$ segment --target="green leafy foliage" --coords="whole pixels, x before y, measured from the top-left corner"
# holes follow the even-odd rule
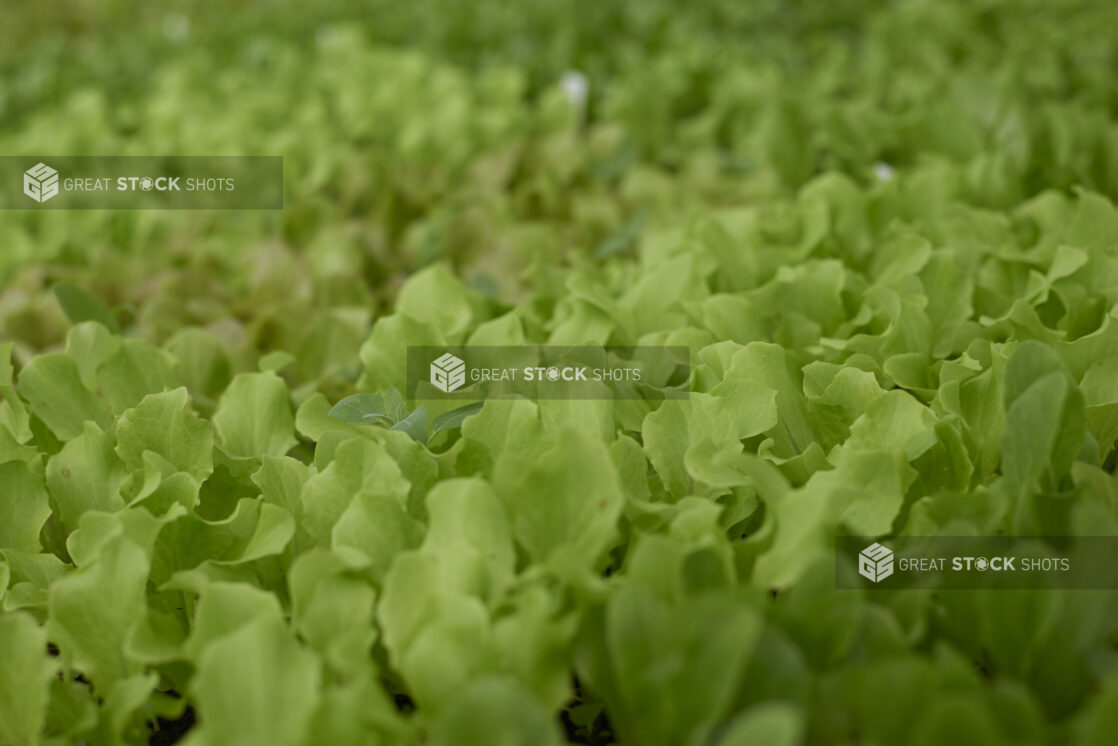
[[[836,591],[835,534],[1118,534],[1118,97],[1113,82],[1118,5],[1093,0],[1041,3],[791,3],[643,0],[570,7],[556,2],[372,3],[358,15],[347,3],[193,3],[190,17],[121,0],[55,11],[12,9],[0,31],[0,147],[6,153],[271,153],[285,156],[284,213],[70,212],[4,211],[0,232],[0,744],[188,744],[623,744],[709,746],[863,744],[1118,744],[1118,591]],[[421,402],[403,399],[408,345],[678,345],[691,351],[687,400]]]
[[[55,674],[56,667],[48,658],[46,648],[47,634],[28,613],[14,613],[0,616],[0,655],[5,662],[0,675],[0,737],[7,743],[36,744],[40,742],[48,701],[48,684]]]
[[[97,321],[113,332],[119,331],[116,321],[112,313],[102,302],[79,287],[69,283],[61,283],[54,286],[53,291],[66,315],[72,323],[77,324],[86,321]]]

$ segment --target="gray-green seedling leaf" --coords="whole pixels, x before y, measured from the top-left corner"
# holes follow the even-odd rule
[[[380,394],[360,393],[346,397],[333,406],[329,412],[329,416],[351,425],[357,426],[366,425],[384,425],[391,424],[393,420],[386,410],[384,399]]]
[[[434,418],[431,425],[432,434],[436,434],[444,431],[455,429],[461,427],[465,420],[469,417],[480,412],[485,402],[476,402],[444,413]]]
[[[404,432],[415,441],[424,444],[427,442],[428,427],[428,417],[426,406],[421,404],[413,411],[405,417],[394,423],[390,429]]]

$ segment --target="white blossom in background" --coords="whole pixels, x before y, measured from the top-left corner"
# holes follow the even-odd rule
[[[876,177],[883,182],[889,182],[894,178],[895,174],[894,168],[886,162],[876,162],[873,166],[873,170]]]
[[[164,35],[169,41],[180,42],[186,39],[190,33],[190,21],[188,17],[182,14],[171,14],[165,18],[162,27]]]
[[[581,127],[585,123],[590,83],[586,75],[576,70],[568,70],[561,75],[560,86],[570,105],[574,114],[577,126]]]
[[[339,46],[342,41],[343,35],[340,29],[335,26],[329,25],[324,25],[316,29],[315,38],[315,43],[319,49],[326,50]]]

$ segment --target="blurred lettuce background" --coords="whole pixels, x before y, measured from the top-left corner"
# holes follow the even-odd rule
[[[791,195],[817,173],[838,171],[863,184],[874,182],[874,164],[921,171],[942,193],[947,172],[971,203],[1001,209],[1041,190],[1081,185],[1112,196],[1118,187],[1112,28],[1118,12],[1106,2],[696,2],[682,8],[671,2],[335,2],[187,2],[166,4],[73,1],[7,5],[0,35],[0,152],[38,154],[281,154],[287,158],[288,208],[283,214],[0,214],[0,334],[16,340],[18,360],[60,341],[66,325],[45,290],[58,280],[77,281],[120,310],[131,329],[160,342],[180,327],[231,318],[282,328],[297,304],[314,318],[328,307],[390,308],[396,286],[412,271],[435,259],[447,262],[472,284],[505,303],[524,297],[523,274],[536,262],[570,261],[632,250],[637,234],[680,225],[715,210]],[[572,69],[590,81],[584,122],[558,83]],[[270,349],[283,330],[248,329],[249,346]],[[278,319],[269,309],[278,302],[288,308]]]
[[[1118,533],[1118,85],[1118,4],[1102,0],[695,1],[176,2],[7,3],[0,13],[0,154],[284,155],[284,212],[0,212],[0,346],[11,342],[11,367],[0,357],[0,493],[39,502],[0,527],[0,540],[19,541],[0,564],[0,652],[35,650],[9,671],[49,669],[40,622],[95,659],[84,671],[104,704],[82,679],[53,679],[26,731],[0,716],[0,736],[45,731],[49,742],[144,743],[154,724],[200,720],[191,744],[269,732],[289,709],[339,743],[493,743],[478,721],[507,734],[582,743],[677,744],[1110,744],[1118,742],[1116,593],[836,593],[829,551],[834,533]],[[691,403],[500,403],[429,437],[331,419],[330,402],[360,391],[403,416],[401,353],[408,344],[579,344],[683,344],[694,350]],[[239,652],[284,663],[255,682],[297,682],[247,717],[225,708],[215,683],[238,673]],[[218,640],[192,627],[197,599],[213,610],[253,608],[252,626]],[[504,553],[476,564],[486,583],[422,575],[491,539]],[[198,448],[148,455],[170,417]],[[118,570],[146,627],[112,615]],[[99,505],[61,479],[70,468],[106,487]],[[146,549],[124,536],[138,525],[153,527]],[[352,551],[389,547],[355,571]],[[361,480],[387,472],[389,499]],[[334,618],[356,620],[335,648]],[[176,554],[210,536],[215,551]],[[370,510],[397,530],[375,535]]]

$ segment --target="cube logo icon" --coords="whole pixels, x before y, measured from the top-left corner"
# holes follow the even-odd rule
[[[878,543],[874,543],[859,552],[859,574],[876,584],[893,574],[894,568],[894,553],[886,547]]]
[[[430,368],[431,383],[438,389],[446,393],[454,392],[464,384],[466,375],[465,368],[465,362],[461,359],[448,352],[441,356],[431,363]]]
[[[45,202],[59,193],[59,176],[57,171],[43,163],[39,163],[24,173],[24,193],[29,197],[39,203]]]

